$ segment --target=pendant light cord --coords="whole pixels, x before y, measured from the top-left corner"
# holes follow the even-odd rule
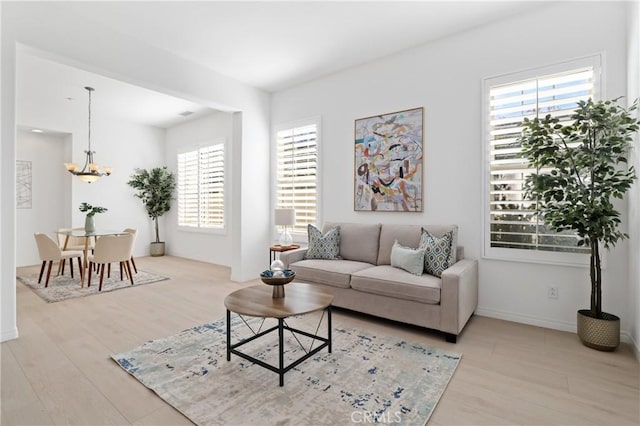
[[[90,153],[91,151],[91,93],[93,89],[89,88],[87,88],[87,89],[89,93],[89,97],[88,116],[88,149]]]

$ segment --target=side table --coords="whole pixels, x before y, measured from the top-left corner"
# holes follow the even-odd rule
[[[269,248],[270,252],[269,257],[269,266],[270,266],[272,262],[276,260],[276,256],[278,252],[279,253],[283,252],[300,248],[300,244],[292,244],[294,245],[285,246],[277,245],[273,245]]]

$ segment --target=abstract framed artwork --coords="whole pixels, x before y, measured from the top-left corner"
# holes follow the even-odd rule
[[[424,108],[412,109],[364,118],[355,120],[354,211],[384,211],[423,212],[422,180],[423,172],[423,122]]]
[[[26,161],[16,160],[16,208],[21,209],[32,209],[32,165],[31,161]]]

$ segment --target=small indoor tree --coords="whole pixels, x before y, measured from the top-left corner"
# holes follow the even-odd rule
[[[578,334],[585,345],[603,350],[612,350],[619,345],[619,317],[602,311],[602,281],[600,245],[609,248],[628,235],[619,230],[620,214],[613,203],[613,199],[622,199],[636,178],[634,167],[627,167],[627,155],[631,147],[634,134],[638,132],[639,121],[630,113],[638,107],[638,100],[628,110],[619,105],[618,100],[594,102],[590,99],[579,102],[568,124],[561,124],[558,118],[548,115],[542,119],[524,120],[522,134],[519,140],[522,147],[522,154],[538,172],[530,174],[525,183],[526,197],[536,202],[537,212],[551,229],[557,232],[572,230],[578,235],[578,246],[587,245],[590,250],[591,305],[589,310],[578,310]]]
[[[165,167],[158,167],[150,170],[142,169],[136,169],[134,174],[130,178],[128,185],[137,190],[135,196],[141,199],[146,209],[148,216],[154,220],[155,230],[155,243],[151,243],[151,255],[164,255],[164,242],[160,242],[159,231],[158,218],[170,210],[173,193],[176,185],[174,175]]]

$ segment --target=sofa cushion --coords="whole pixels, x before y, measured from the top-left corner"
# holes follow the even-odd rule
[[[308,281],[336,287],[349,288],[350,284],[351,274],[364,269],[374,266],[368,263],[346,260],[331,260],[309,259],[292,263],[288,267],[296,272],[296,281],[303,282]]]
[[[402,269],[415,275],[422,275],[425,263],[425,249],[421,248],[416,249],[405,247],[396,242],[392,248],[390,262],[391,260],[391,266]]]
[[[412,225],[402,225],[382,224],[380,232],[380,236],[379,249],[377,261],[377,265],[390,265],[390,261],[391,249],[396,239],[400,245],[407,247],[418,248],[420,244],[421,234],[423,228],[429,231],[433,236],[442,237],[447,231],[455,230],[454,235],[454,242],[457,247],[457,225],[432,225],[428,226]]]
[[[418,248],[419,246],[421,231],[421,226],[417,225],[393,225],[383,224],[381,228],[379,250],[378,254],[377,265],[390,265],[391,248],[396,240],[405,247]]]
[[[351,279],[351,287],[356,290],[396,298],[418,301],[423,303],[434,304],[440,303],[441,279],[430,275],[425,274],[417,276],[403,270],[387,265],[381,265],[357,271],[353,273]]]
[[[325,232],[324,235],[315,227],[309,223],[308,228],[308,249],[303,257],[306,259],[339,259],[339,248],[341,235],[339,226],[334,227]]]
[[[370,263],[375,265],[377,260],[381,224],[340,223],[325,223],[322,231],[326,233],[331,227],[340,226],[340,255],[343,259]]]
[[[420,248],[424,249],[424,271],[428,274],[441,278],[442,273],[453,264],[454,255],[452,247],[453,241],[453,230],[447,232],[441,237],[435,237],[426,230],[423,229],[420,244]]]

